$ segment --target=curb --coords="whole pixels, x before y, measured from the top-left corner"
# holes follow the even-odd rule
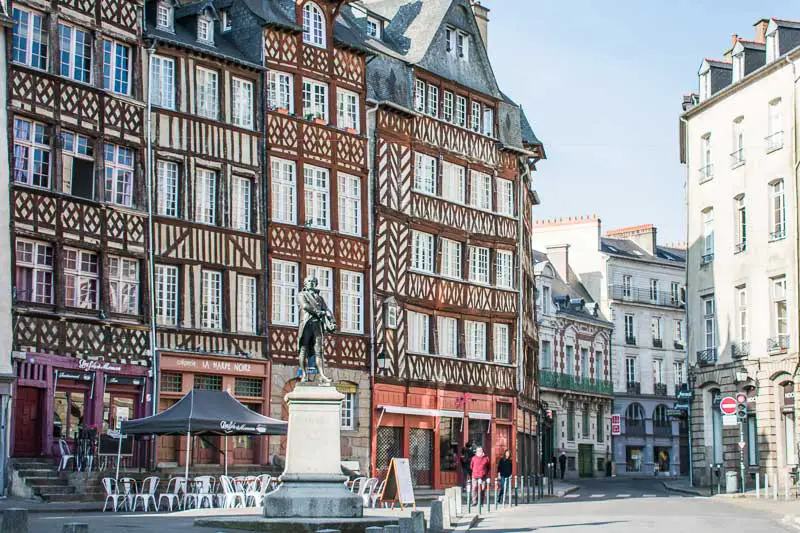
[[[26,509],[29,514],[39,514],[78,513],[98,513],[102,512],[102,506],[92,507],[56,507],[45,505],[41,507],[36,507],[30,508],[25,506],[25,504],[20,504],[20,505],[7,507],[7,509],[13,508],[19,508]],[[6,510],[6,509],[0,509],[0,516]]]
[[[480,520],[480,515],[474,513],[467,523],[459,524],[453,531],[463,532],[461,531],[466,532],[470,530],[477,525]]]
[[[701,492],[697,490],[688,488],[682,488],[669,486],[667,483],[662,481],[661,483],[666,490],[672,492],[684,494],[701,497],[710,497],[709,495]]]
[[[558,491],[554,494],[555,497],[562,498],[571,493],[576,492],[580,489],[580,487],[576,485],[574,485]]]

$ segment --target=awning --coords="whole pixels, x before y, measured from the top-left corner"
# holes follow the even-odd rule
[[[491,420],[491,415],[487,413],[477,413],[472,412],[468,413],[468,419],[487,420]]]
[[[421,416],[439,417],[460,418],[464,417],[463,411],[418,408],[401,406],[383,405],[379,405],[377,409],[381,410],[385,413],[410,415]],[[470,413],[470,418],[478,418],[471,416],[475,413]],[[486,416],[490,418],[488,414]]]

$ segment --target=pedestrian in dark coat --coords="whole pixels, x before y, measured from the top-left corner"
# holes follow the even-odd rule
[[[503,456],[498,463],[498,473],[500,477],[500,482],[499,501],[502,502],[505,491],[506,485],[509,481],[513,471],[513,464],[511,458],[511,454],[510,450],[506,450]]]
[[[560,476],[561,480],[564,480],[566,468],[567,461],[567,457],[566,454],[563,450],[561,454],[558,459],[558,460],[560,471]]]

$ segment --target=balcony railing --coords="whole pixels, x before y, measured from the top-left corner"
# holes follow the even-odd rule
[[[776,231],[770,232],[770,235],[769,240],[771,241],[775,241],[784,239],[786,235],[785,228],[784,230],[783,228]]]
[[[653,434],[655,438],[672,438],[672,430],[671,425],[662,426],[654,424],[653,430]]]
[[[557,372],[541,370],[539,375],[541,387],[582,392],[601,394],[613,394],[613,384],[609,381],[597,380],[593,378],[583,378]]]
[[[680,295],[665,291],[654,291],[648,288],[644,288],[621,285],[610,285],[609,290],[612,299],[630,302],[644,303],[648,304],[678,308],[683,307],[683,302],[681,302]]]
[[[652,341],[653,347],[658,348],[662,348],[663,346],[663,340],[660,338],[653,338]]]
[[[627,345],[636,345],[636,340],[635,336],[632,336],[626,335],[625,340]]]
[[[674,394],[677,398],[679,392],[687,386],[686,384],[675,384],[674,387]]]
[[[741,341],[739,342],[733,342],[731,346],[731,353],[733,358],[738,359],[747,357],[750,353],[750,342]]]
[[[741,149],[735,151],[730,154],[731,158],[731,167],[734,168],[741,165],[745,163],[744,152],[744,148],[739,148]]]
[[[698,350],[696,354],[697,359],[697,363],[702,366],[714,365],[717,361],[717,348],[715,347],[713,348],[709,348],[702,350]]]
[[[673,343],[674,349],[679,350],[683,350],[685,347],[683,343],[678,341],[674,341]]]
[[[766,151],[769,152],[782,148],[783,144],[783,130],[774,133],[765,137],[766,145]]]
[[[713,177],[713,164],[709,164],[704,166],[699,169],[700,176],[699,183],[703,183],[712,179]]]
[[[667,390],[667,384],[665,383],[654,383],[654,394],[658,396],[666,396],[668,395]]]
[[[701,266],[709,264],[714,261],[714,253],[713,252],[702,255],[701,260]]]
[[[645,429],[643,421],[634,422],[626,419],[626,435],[630,437],[645,437]]]
[[[641,386],[640,382],[627,382],[626,387],[627,392],[630,394],[641,394]]]
[[[778,335],[778,336],[767,339],[767,350],[769,354],[781,353],[786,352],[789,348],[790,343],[790,339],[789,335]]]
[[[746,241],[744,241],[737,243],[734,247],[734,253],[737,254],[745,251],[746,249]]]

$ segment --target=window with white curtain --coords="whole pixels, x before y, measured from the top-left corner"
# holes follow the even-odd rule
[[[304,184],[306,224],[310,227],[322,229],[330,229],[330,191],[329,170],[309,165],[304,165]]]
[[[457,357],[458,353],[458,322],[456,318],[439,316],[437,319],[438,341],[438,354],[444,356],[453,357]]]
[[[196,96],[197,100],[196,105],[196,112],[200,116],[216,120],[218,117],[218,72],[198,66],[195,68],[195,74]]]
[[[483,134],[490,137],[494,137],[494,109],[485,105],[483,108]]]
[[[59,23],[58,27],[60,48],[61,55],[60,60],[60,71],[61,75],[83,83],[91,83],[92,57],[92,48],[89,33],[74,27],[65,24]]]
[[[232,224],[233,228],[241,231],[251,231],[252,191],[252,181],[247,178],[235,176],[232,179]]]
[[[482,360],[486,360],[486,322],[464,321],[465,333],[465,339],[466,357],[469,359]]]
[[[112,312],[128,314],[139,314],[139,264],[137,260],[115,256],[109,256],[109,279],[110,307]]]
[[[703,315],[704,348],[708,350],[716,348],[716,328],[715,305],[715,300],[713,294],[702,298]]]
[[[470,272],[469,279],[472,282],[484,284],[488,284],[490,279],[489,272],[489,248],[484,247],[470,246],[469,249]]]
[[[233,76],[232,81],[232,123],[237,126],[248,129],[253,129],[253,116],[254,110],[253,106],[254,86],[252,81],[241,79]]]
[[[778,337],[786,337],[789,333],[789,326],[787,300],[787,283],[785,275],[770,278],[772,305],[772,328],[773,336]]]
[[[173,326],[177,324],[178,308],[178,267],[170,265],[155,265],[155,278],[156,320],[157,324],[164,326]]]
[[[14,122],[13,173],[14,181],[41,188],[50,188],[50,163],[51,159],[50,146],[50,138],[46,126],[41,123],[15,117]]]
[[[297,313],[296,298],[298,289],[298,265],[296,263],[272,259],[272,280],[271,284],[272,292],[272,322],[281,325],[296,325],[298,316]]]
[[[415,155],[415,166],[414,189],[417,191],[432,195],[436,194],[437,162],[435,158],[425,154],[416,152]]]
[[[294,113],[293,75],[287,73],[271,70],[269,70],[267,77],[267,87],[268,105],[270,109],[285,109],[290,113]]]
[[[443,161],[442,166],[443,179],[442,186],[442,197],[447,200],[459,203],[465,203],[465,179],[466,171],[465,167],[445,161]]]
[[[786,235],[785,205],[785,192],[783,178],[770,183],[770,241],[784,239]]]
[[[303,7],[303,41],[314,46],[325,48],[326,44],[325,40],[326,30],[325,16],[321,8],[313,2],[308,2]]]
[[[494,324],[493,330],[494,352],[494,361],[505,363],[510,363],[510,328],[508,324]]]
[[[427,105],[427,114],[433,117],[438,117],[439,97],[439,89],[436,85],[428,84]]]
[[[417,79],[415,82],[415,98],[414,102],[415,110],[419,112],[425,112],[426,90],[426,85],[424,81]]]
[[[196,168],[195,191],[195,220],[200,223],[212,225],[216,223],[216,201],[217,177],[215,172],[210,170],[200,168]]]
[[[430,336],[429,325],[429,315],[411,311],[407,311],[408,327],[408,348],[410,352],[426,354],[430,353],[429,334]]]
[[[13,61],[41,70],[47,70],[47,64],[49,44],[48,26],[43,15],[35,12],[14,7],[12,12],[13,24]]]
[[[497,196],[497,213],[506,216],[514,216],[514,182],[500,178],[496,178]]]
[[[293,224],[297,224],[296,196],[297,195],[296,174],[296,166],[295,162],[278,158],[270,157],[272,198],[271,197],[272,210],[271,217],[274,222]]]
[[[152,55],[151,60],[150,97],[151,104],[158,107],[175,110],[175,63],[174,59],[156,55]]]
[[[364,299],[363,274],[360,273],[343,270],[340,273],[341,311],[340,309],[341,321],[341,331],[347,333],[363,333],[363,321]]]
[[[429,273],[434,273],[434,235],[414,230],[412,232],[412,269]]]
[[[203,270],[201,278],[201,327],[207,329],[222,329],[222,273],[217,271]]]
[[[319,82],[309,79],[303,79],[303,86],[302,94],[303,106],[303,117],[307,119],[321,119],[328,123],[328,85],[324,83]]]
[[[441,274],[447,277],[461,279],[462,245],[460,242],[442,238],[441,241]]]
[[[443,119],[448,122],[452,123],[454,119],[454,96],[452,92],[445,90],[443,93]]]
[[[237,308],[237,331],[241,333],[255,334],[257,330],[256,324],[257,308],[257,285],[255,277],[242,275],[237,275],[237,298],[236,302]]]
[[[492,191],[491,176],[485,173],[475,171],[471,171],[470,177],[471,181],[470,200],[470,205],[476,208],[484,210],[491,210],[492,206]]]
[[[470,115],[471,123],[471,129],[476,132],[481,132],[481,103],[472,101],[471,110],[471,117]]]
[[[514,272],[514,257],[513,252],[504,250],[496,250],[496,286],[509,289],[513,288]]]
[[[131,208],[133,201],[134,152],[130,149],[117,145],[106,143],[104,149],[105,171],[105,194],[107,202]]]
[[[359,108],[359,97],[356,93],[339,88],[337,88],[337,126],[342,129],[350,128],[358,132],[360,131]]]
[[[359,177],[346,174],[339,174],[338,204],[339,216],[339,232],[350,235],[361,235],[361,182]]]
[[[93,252],[65,248],[63,252],[64,262],[64,267],[65,306],[87,309],[97,309],[99,304],[99,262],[98,255]]]
[[[333,272],[332,268],[315,265],[306,265],[307,276],[317,279],[317,288],[321,296],[325,302],[329,310],[333,312],[334,306],[334,285]]]
[[[466,127],[467,101],[465,97],[461,96],[456,96],[456,106],[455,121],[456,125],[462,127]]]
[[[49,304],[53,304],[53,273],[54,253],[52,245],[44,243],[17,239],[16,244],[16,254],[15,287],[17,300],[22,301]]]

